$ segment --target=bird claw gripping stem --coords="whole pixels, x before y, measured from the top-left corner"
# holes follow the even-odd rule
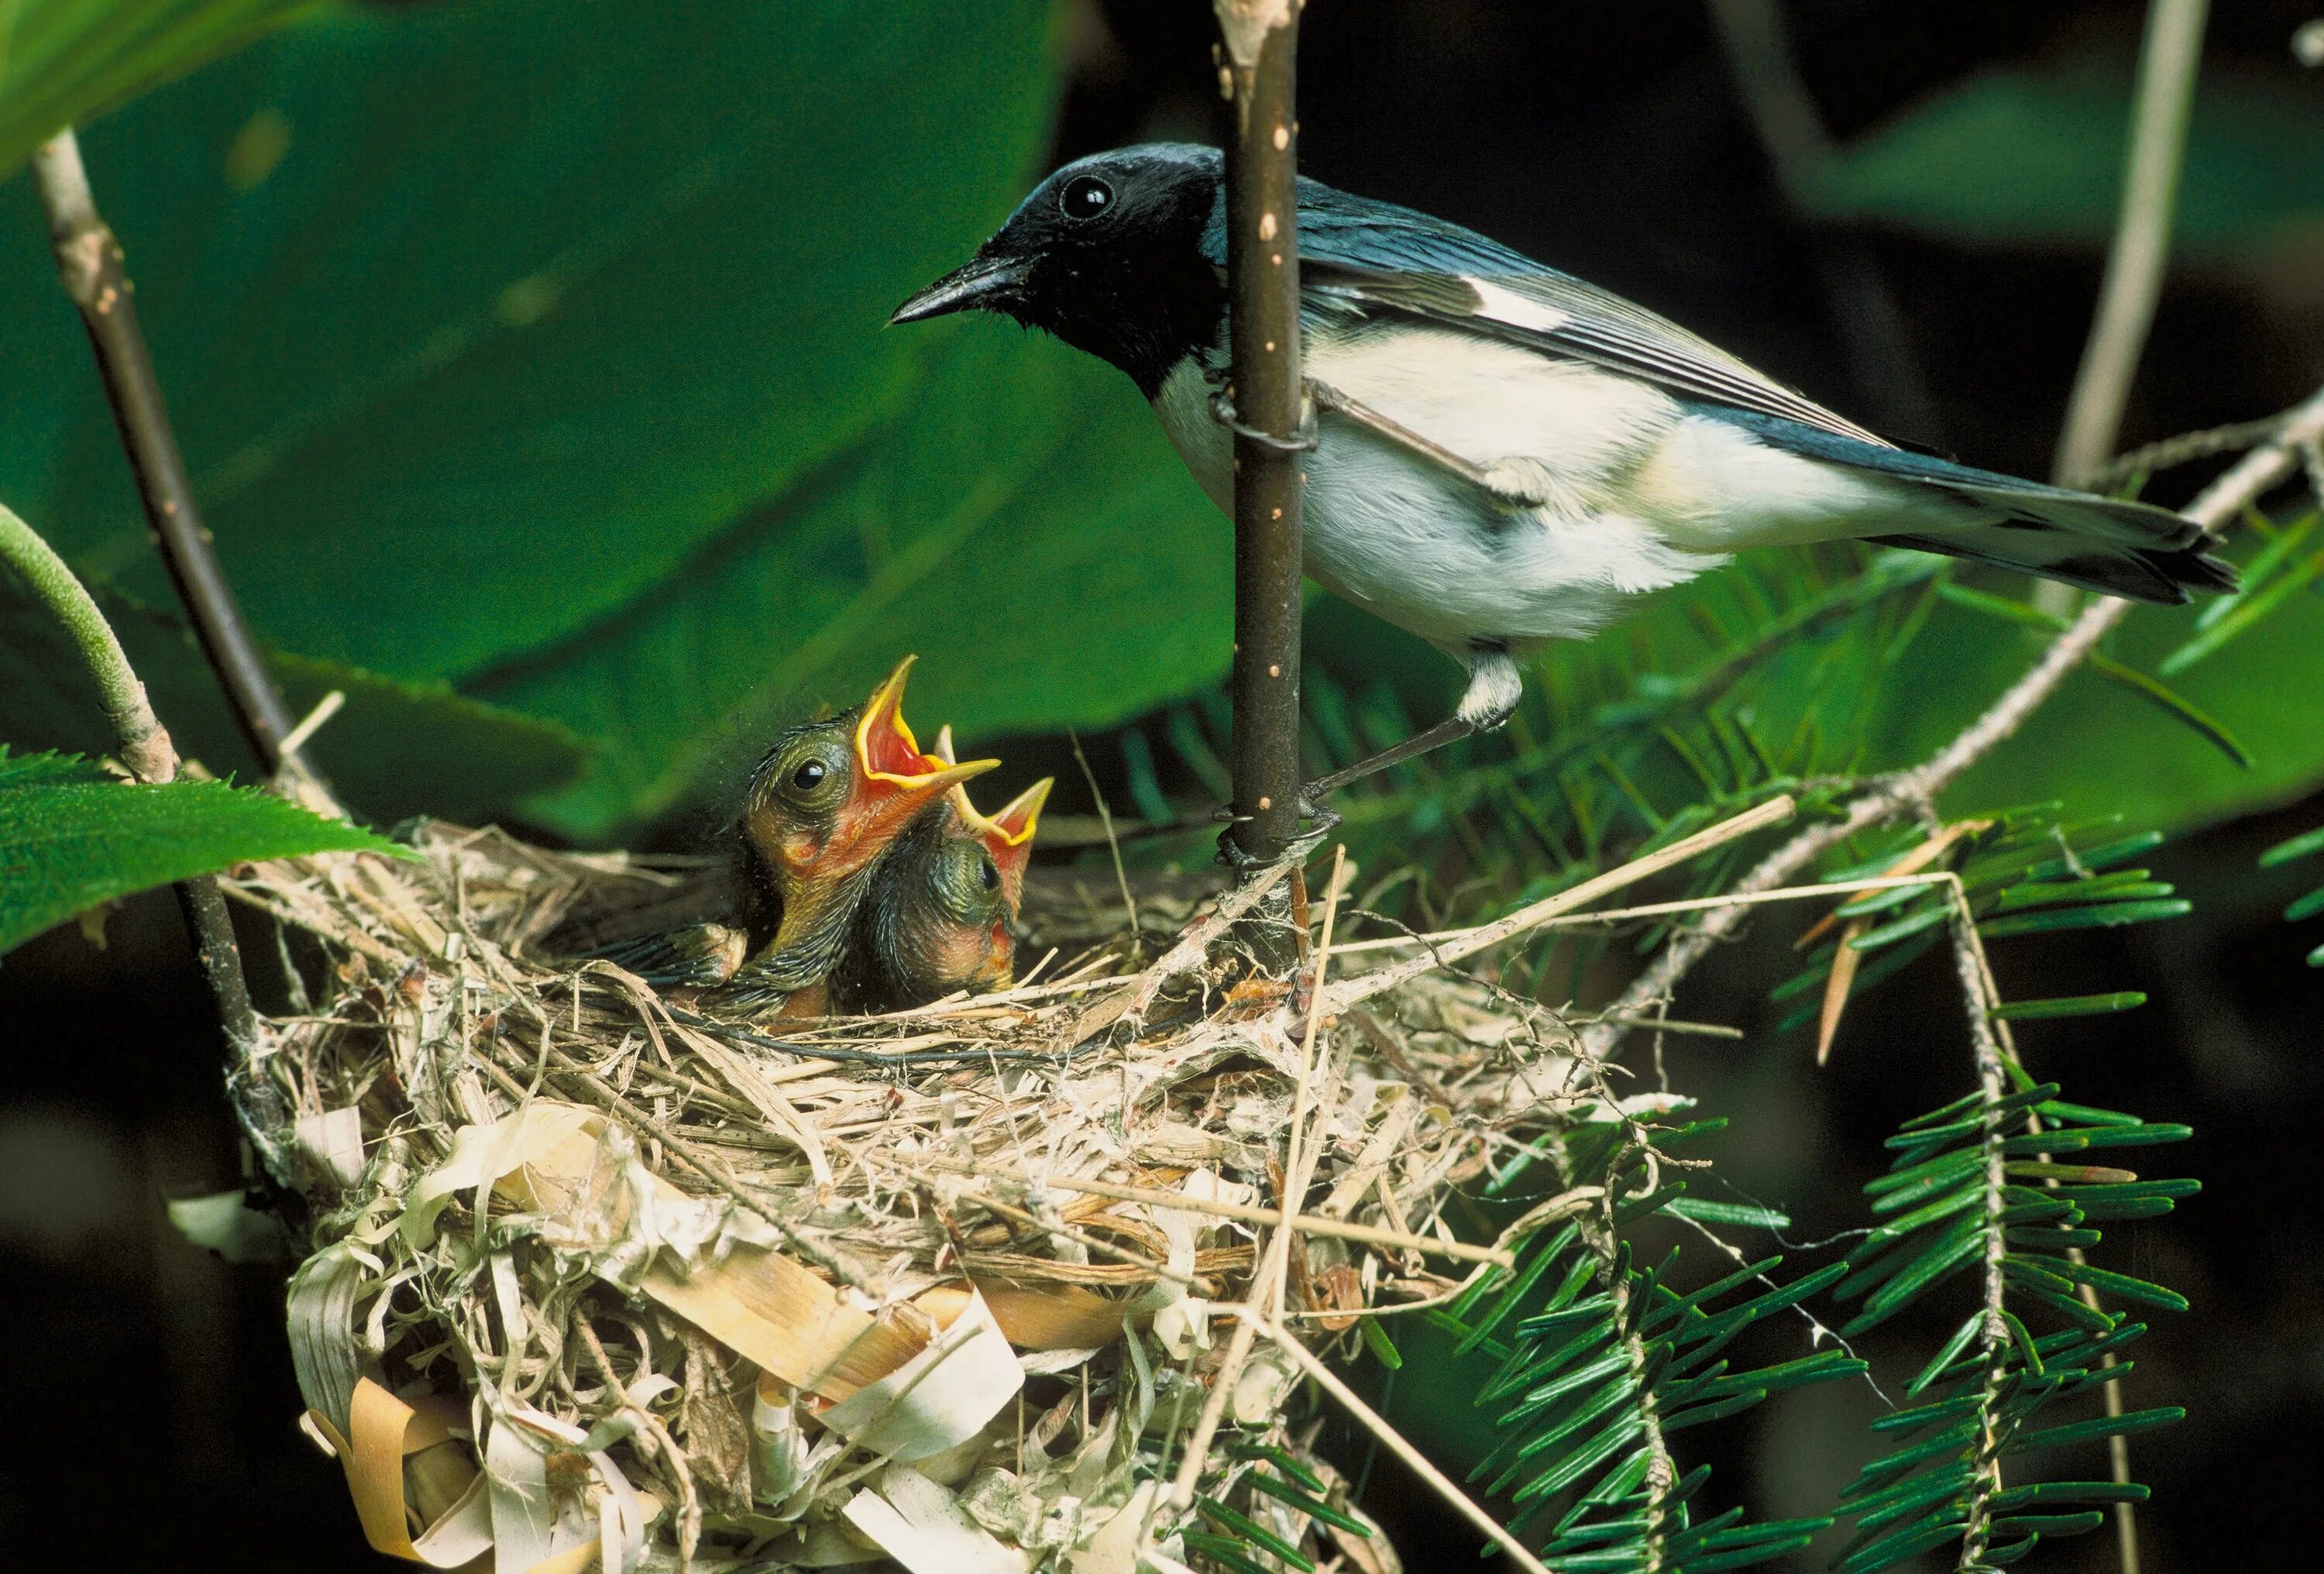
[[[1303,391],[1299,431],[1288,439],[1250,426],[1241,420],[1226,388],[1221,387],[1211,392],[1208,407],[1213,419],[1233,433],[1281,452],[1298,453],[1313,452],[1319,445],[1317,403],[1312,394]]]
[[[1250,817],[1236,815],[1230,806],[1222,805],[1213,813],[1213,819],[1227,824],[1218,839],[1217,861],[1233,870],[1239,882],[1281,863],[1305,863],[1342,822],[1342,816],[1334,810],[1310,803],[1304,796],[1299,803],[1300,818],[1305,828],[1286,840],[1282,848],[1274,857],[1256,857],[1243,849],[1234,837],[1234,827]]]

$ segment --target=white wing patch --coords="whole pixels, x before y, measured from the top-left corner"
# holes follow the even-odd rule
[[[1523,330],[1545,334],[1554,333],[1572,321],[1572,315],[1487,280],[1476,276],[1462,275],[1462,281],[1477,296],[1479,315]]]

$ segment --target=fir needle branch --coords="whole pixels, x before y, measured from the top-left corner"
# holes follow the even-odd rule
[[[1963,991],[1983,1109],[1981,1151],[1983,1232],[1983,1317],[1978,1337],[1986,1374],[1978,1399],[1976,1467],[1958,1567],[1961,1571],[1982,1567],[1990,1540],[1993,1500],[2003,1491],[2001,1452],[2006,1440],[1999,1414],[2012,1344],[2005,1312],[2006,1238],[2002,1220],[2006,1174],[2003,1140],[2008,1112],[2000,1106],[2011,1091],[1985,961],[1965,892],[1955,883],[1950,906],[1957,969]]]
[[[1847,839],[1932,799],[2024,724],[2129,610],[2131,603],[2099,597],[2052,641],[2034,665],[1964,730],[1922,764],[1879,784],[1850,803],[1840,817],[1809,827],[1771,853],[1731,887],[1729,895],[1748,895],[1781,888]],[[1582,1053],[1593,1060],[1609,1055],[1657,1003],[1666,1000],[1693,966],[1739,927],[1749,908],[1737,905],[1713,912],[1699,925],[1674,934],[1649,967],[1582,1034]],[[2186,518],[2215,529],[2300,468],[2302,448],[2324,438],[2324,389],[2274,421],[2272,438],[2246,455],[2182,511]]]

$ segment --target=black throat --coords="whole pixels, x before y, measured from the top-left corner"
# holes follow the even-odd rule
[[[1036,262],[1011,315],[1121,369],[1150,401],[1183,357],[1218,342],[1227,310],[1227,293],[1216,268],[1203,255],[1200,241],[1215,201],[1216,184],[1188,181],[1160,196],[1096,244],[1064,240],[1046,249]]]

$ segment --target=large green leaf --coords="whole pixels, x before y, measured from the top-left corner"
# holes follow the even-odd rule
[[[313,5],[316,0],[0,0],[0,179],[17,169],[34,147],[70,124],[88,119],[254,36],[282,17]]]
[[[0,748],[0,953],[64,920],[115,897],[241,862],[335,850],[370,851],[409,857],[404,850],[352,824],[325,819],[281,799],[217,781],[183,780],[156,787],[112,780],[88,761],[52,754],[13,755]]]
[[[1126,382],[1019,335],[879,331],[893,302],[955,261],[1009,209],[1040,161],[1055,87],[1047,0],[940,0],[676,7],[564,0],[491,0],[406,14],[327,14],[125,109],[84,139],[99,194],[126,244],[144,318],[226,566],[272,645],[406,680],[441,679],[568,723],[611,748],[592,787],[536,805],[565,830],[601,835],[683,793],[711,741],[756,724],[772,706],[841,698],[901,646],[924,655],[922,689],[980,731],[1115,718],[1176,694],[1225,661],[1224,533],[1187,561],[1203,508]],[[0,397],[0,485],[42,516],[75,566],[157,604],[167,599],[28,200],[0,205],[0,327],[13,358]],[[1158,657],[1141,641],[1028,637],[1023,609],[1073,606],[1084,630],[1167,624]]]
[[[1231,654],[1231,557],[1225,522],[1202,501],[1129,385],[1094,361],[991,322],[966,322],[929,338],[933,364],[923,396],[908,412],[758,514],[678,583],[563,644],[475,681],[479,695],[607,741],[598,771],[570,790],[528,805],[532,815],[586,834],[604,833],[632,812],[660,813],[711,764],[737,776],[775,706],[800,694],[852,703],[907,652],[920,653],[908,707],[929,728],[949,721],[968,741],[1004,731],[1109,724],[1214,677]]]
[[[2119,197],[2132,82],[2130,69],[2080,60],[2047,69],[2002,69],[1967,78],[1851,144],[1813,174],[1804,193],[1812,208],[1825,216],[1872,220],[1982,244],[2101,245],[2113,230]],[[2217,259],[2301,246],[2311,258],[2324,209],[2324,94],[2311,87],[2212,73],[2197,96],[2176,221],[2176,242],[2184,256]]]

